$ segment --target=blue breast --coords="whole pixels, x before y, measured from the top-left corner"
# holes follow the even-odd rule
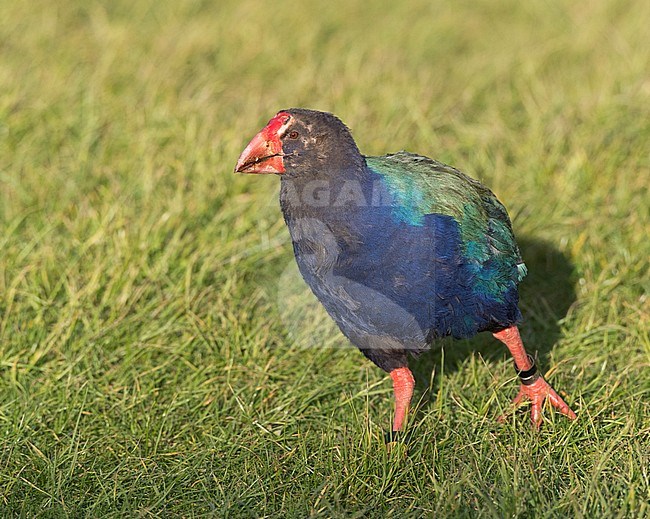
[[[458,224],[453,217],[435,214],[426,215],[420,225],[412,225],[396,218],[391,207],[365,207],[347,213],[345,218],[332,217],[331,212],[324,218],[308,218],[288,223],[293,238],[295,255],[303,277],[346,336],[352,339],[365,336],[391,338],[408,349],[421,351],[436,337],[450,336],[467,339],[482,330],[498,330],[520,320],[516,285],[496,299],[478,290],[476,281],[477,269],[463,255]]]

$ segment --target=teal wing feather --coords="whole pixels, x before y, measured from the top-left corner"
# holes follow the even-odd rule
[[[507,210],[488,188],[454,168],[423,156],[403,152],[377,157],[366,157],[366,161],[371,170],[380,176],[394,209],[395,217],[412,225],[424,225],[426,215],[442,215],[451,217],[458,223],[463,254],[474,273],[478,289],[496,296],[513,283],[518,284],[526,274],[526,268],[515,240]]]

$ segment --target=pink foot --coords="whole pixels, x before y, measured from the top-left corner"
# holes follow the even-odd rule
[[[518,406],[523,400],[529,400],[532,402],[531,411],[531,419],[535,427],[539,429],[542,421],[542,406],[547,397],[552,406],[558,409],[560,413],[572,420],[576,419],[576,415],[564,401],[548,383],[540,376],[530,385],[521,384],[519,393],[512,401],[513,405]],[[503,416],[499,421],[503,421]]]

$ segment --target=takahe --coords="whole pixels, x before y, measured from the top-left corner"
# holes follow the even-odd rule
[[[537,371],[533,358],[526,353],[517,327],[522,318],[518,305],[518,284],[526,274],[506,210],[489,189],[458,170],[424,156],[403,152],[376,157],[362,156],[348,128],[331,113],[295,108],[281,111],[250,141],[237,162],[236,173],[277,173],[281,179],[280,204],[291,236],[296,261],[307,284],[345,335],[369,359],[392,376],[395,400],[394,431],[402,430],[414,388],[414,379],[408,367],[408,353],[416,355],[427,349],[435,339],[447,336],[466,338],[487,330],[510,349],[522,385],[514,403],[526,398],[532,400],[532,422],[540,425],[542,404],[546,398],[571,420],[577,416]]]

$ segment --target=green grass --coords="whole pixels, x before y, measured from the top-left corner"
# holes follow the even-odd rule
[[[648,300],[650,243],[650,46],[648,1],[592,2],[441,1],[292,3],[152,1],[70,2],[53,0],[0,3],[0,508],[3,516],[48,517],[391,517],[646,517],[650,512],[650,304]],[[347,344],[315,305],[295,272],[289,239],[276,200],[277,178],[233,176],[234,162],[248,140],[278,108],[305,106],[334,112],[349,124],[362,151],[371,155],[407,148],[455,165],[489,185],[509,209],[531,274],[522,287],[523,337],[580,417],[573,423],[547,410],[542,432],[533,432],[523,411],[501,426],[495,420],[517,388],[506,350],[489,337],[446,343],[412,364],[419,382],[407,440],[389,452],[383,438],[393,411],[390,379]]]

